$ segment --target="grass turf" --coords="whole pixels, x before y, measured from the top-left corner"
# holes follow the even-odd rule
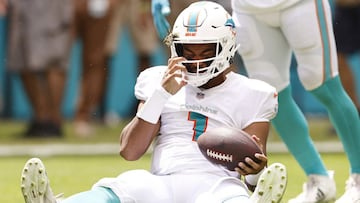
[[[115,156],[65,156],[41,157],[46,167],[54,193],[64,193],[65,197],[91,188],[92,184],[103,177],[116,177],[118,174],[127,170],[140,168],[145,169],[149,169],[150,160],[150,156],[148,155],[137,161],[133,162],[126,161],[119,157]],[[0,160],[1,165],[0,182],[0,191],[2,191],[0,198],[0,202],[15,203],[24,202],[21,193],[19,184],[21,171],[25,163],[29,157],[2,157]],[[302,185],[306,178],[296,162],[289,154],[269,154],[270,160],[282,163],[286,165],[288,172],[288,183],[286,192],[282,201],[286,203],[288,199],[300,193],[302,189]],[[335,177],[338,189],[337,195],[339,196],[343,193],[345,181],[348,176],[348,163],[344,154],[341,153],[337,154],[324,154],[323,159],[329,169],[335,170]]]
[[[113,177],[124,171],[131,169],[143,168],[145,169],[149,168],[150,157],[146,156],[138,161],[134,162],[128,162],[117,156],[115,151],[113,156],[66,156],[40,157],[46,165],[53,189],[55,193],[65,193],[65,196],[69,196],[75,193],[89,189],[98,180],[103,177]],[[98,123],[94,124],[95,130],[95,136],[85,139],[80,138],[75,135],[73,130],[73,126],[71,122],[66,122],[64,130],[65,136],[61,139],[25,139],[20,135],[26,129],[26,123],[22,122],[4,120],[0,120],[0,143],[8,145],[15,144],[22,144],[73,143],[117,143],[119,138],[118,136],[122,128],[128,121],[124,121],[115,127],[109,128]],[[0,178],[0,191],[2,191],[0,198],[0,202],[13,203],[24,202],[20,190],[20,176],[22,168],[29,157],[0,157],[0,165],[1,169]],[[298,164],[290,154],[269,154],[269,160],[283,163],[287,166],[289,179],[287,189],[283,201],[284,202],[300,193],[302,189],[302,185],[306,178]],[[343,153],[337,154],[323,154],[323,160],[329,169],[335,170],[335,177],[339,196],[343,193],[345,185],[344,185],[349,173],[348,169],[349,167],[348,161]],[[330,133],[331,125],[327,119],[309,119],[309,123],[310,131],[315,141],[339,140],[336,136]],[[271,133],[269,138],[269,142],[276,141],[280,141],[275,131],[271,128]]]

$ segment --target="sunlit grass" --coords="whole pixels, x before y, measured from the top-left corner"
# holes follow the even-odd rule
[[[41,157],[46,166],[54,193],[63,193],[67,196],[86,190],[90,189],[93,184],[102,177],[115,177],[119,174],[127,170],[142,168],[143,169],[148,169],[150,165],[150,158],[149,154],[138,161],[130,162],[124,160],[118,156],[65,156]],[[0,191],[2,191],[0,198],[0,202],[15,203],[24,202],[20,190],[20,175],[23,167],[26,161],[29,157],[1,157],[0,162],[2,170],[0,174]],[[269,154],[270,162],[281,162],[287,167],[288,175],[288,183],[286,192],[283,198],[284,202],[300,193],[302,189],[302,185],[306,178],[302,171],[294,159],[288,154]],[[331,169],[335,170],[335,177],[338,189],[337,196],[343,194],[345,181],[348,176],[348,164],[344,154],[323,154],[325,164]]]
[[[103,156],[61,156],[41,157],[46,165],[51,182],[55,193],[60,193],[64,192],[66,196],[91,188],[92,184],[102,177],[114,177],[127,170],[141,168],[148,169],[150,162],[150,156],[146,156],[140,160],[135,162],[128,162],[122,159],[114,152],[113,156],[109,155]],[[64,144],[69,143],[117,143],[119,138],[119,134],[128,120],[123,121],[114,127],[109,127],[99,123],[94,123],[95,132],[94,136],[84,139],[75,135],[73,128],[73,123],[69,121],[65,123],[65,136],[60,139],[24,139],[20,134],[26,129],[26,122],[14,121],[0,120],[0,144],[12,145],[13,144],[37,144],[60,143]],[[21,171],[28,157],[18,156],[16,157],[0,157],[0,163],[1,169],[0,178],[0,190],[2,194],[0,197],[0,202],[13,203],[24,202],[19,187]],[[284,202],[300,193],[302,189],[302,184],[306,181],[306,177],[297,163],[291,155],[282,153],[284,154],[268,154],[270,162],[281,162],[287,166],[289,178],[287,191],[284,197]],[[323,159],[328,169],[336,170],[335,177],[337,185],[337,193],[339,197],[343,193],[348,173],[349,165],[344,153],[336,154],[323,154]],[[319,141],[338,140],[337,136],[331,133],[331,125],[327,118],[309,118],[310,131],[314,140]],[[276,132],[272,128],[269,142],[280,141]]]

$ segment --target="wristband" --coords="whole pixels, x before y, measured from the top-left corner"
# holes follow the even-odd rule
[[[160,87],[155,89],[153,93],[145,102],[141,109],[137,112],[136,116],[150,123],[155,124],[157,123],[159,119],[165,104],[172,95],[165,90],[161,85]]]
[[[258,180],[260,176],[266,168],[265,166],[259,173],[255,174],[246,175],[245,178],[245,182],[250,185],[255,186],[257,185]]]

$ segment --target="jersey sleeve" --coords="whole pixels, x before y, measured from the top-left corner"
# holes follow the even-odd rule
[[[255,85],[252,95],[253,95],[252,106],[252,113],[249,115],[252,115],[249,119],[245,125],[246,126],[250,125],[251,123],[258,122],[267,122],[274,118],[276,116],[278,109],[278,95],[276,89],[272,86],[271,86],[264,82],[260,81],[256,81],[254,85]]]
[[[155,66],[157,67],[153,67],[146,69],[140,73],[136,81],[135,88],[135,97],[139,100],[141,100],[146,101],[151,95],[156,88],[160,85],[161,81],[162,78],[166,68],[166,66]]]
[[[278,95],[275,89],[276,88],[270,88],[273,89],[269,91],[264,98],[263,102],[264,103],[260,104],[263,108],[259,108],[258,116],[269,120],[273,119],[276,115],[278,110]]]

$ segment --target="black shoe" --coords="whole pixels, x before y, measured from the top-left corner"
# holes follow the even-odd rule
[[[32,121],[26,131],[24,136],[27,138],[38,138],[57,137],[62,137],[63,133],[60,125],[57,125],[52,122],[44,122]]]
[[[63,134],[61,126],[56,124],[52,122],[48,122],[43,125],[42,134],[46,137],[62,137],[63,135]]]
[[[30,124],[29,124],[27,129],[24,134],[25,137],[34,137],[40,132],[42,125],[40,122],[36,121],[31,121]]]

